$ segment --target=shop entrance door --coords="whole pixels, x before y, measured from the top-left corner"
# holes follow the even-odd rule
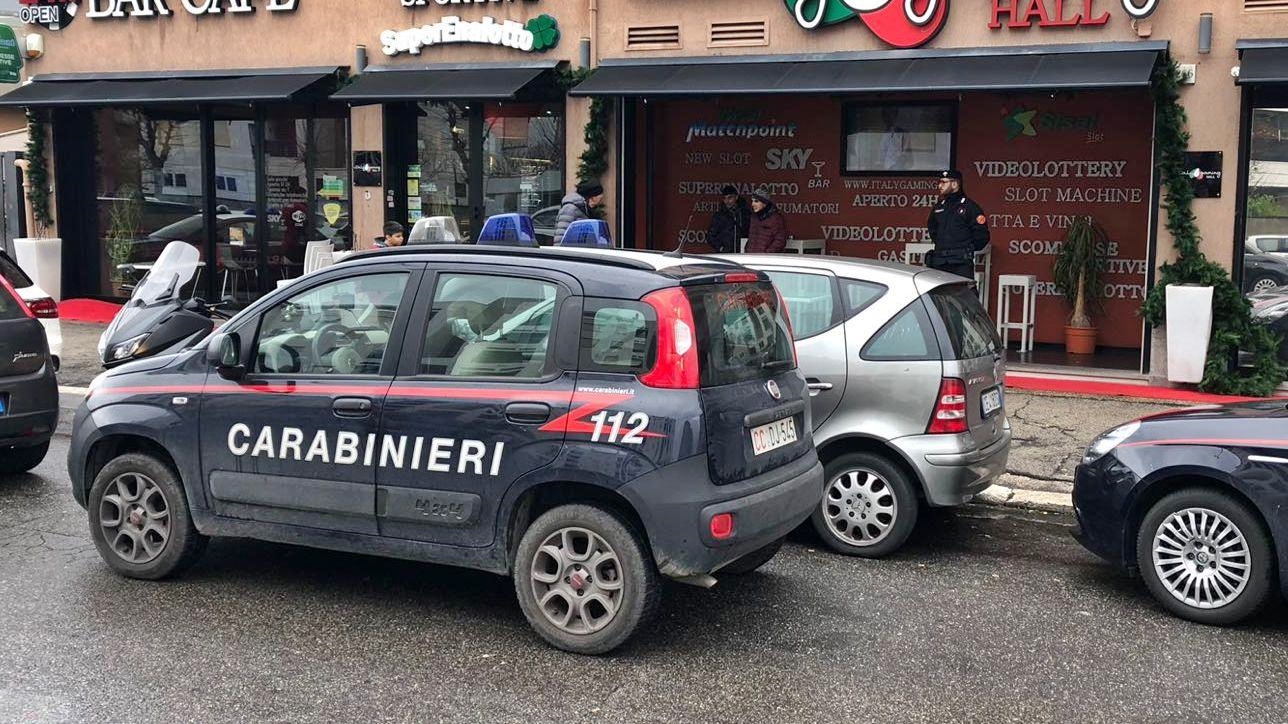
[[[466,240],[474,240],[488,215],[516,212],[532,215],[537,223],[537,236],[545,244],[553,236],[553,222],[564,191],[564,120],[561,103],[486,103],[462,101],[430,101],[417,103],[393,103],[385,106],[386,146],[391,177],[387,180],[385,204],[388,217],[410,228],[418,219],[437,216],[453,217]]]

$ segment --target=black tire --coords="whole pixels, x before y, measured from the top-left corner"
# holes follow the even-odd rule
[[[128,453],[110,461],[97,475],[88,497],[88,517],[92,538],[102,558],[115,572],[130,578],[156,580],[177,575],[197,561],[205,550],[208,539],[197,531],[192,521],[183,488],[176,473],[166,464],[149,455],[138,453]],[[140,516],[145,524],[154,521],[147,509],[162,510],[156,504],[153,489],[161,496],[169,533],[155,551],[150,551],[140,542],[152,535],[148,529],[132,530],[131,510]],[[119,511],[118,535],[112,536],[102,522],[113,509]],[[139,498],[124,502],[118,482],[127,489],[133,487],[139,491]],[[130,545],[130,551],[142,553],[132,556],[118,551],[115,544]],[[130,535],[124,531],[131,526]]]
[[[869,558],[880,558],[891,554],[903,546],[915,527],[920,505],[914,485],[902,468],[881,455],[870,453],[851,453],[834,458],[825,467],[825,486],[821,501],[811,516],[811,523],[824,542],[835,551],[847,555]],[[844,492],[835,488],[842,477],[857,474],[859,481],[866,482],[868,473],[880,479],[880,484],[873,484],[874,491],[847,497],[843,494],[838,498],[835,493]],[[871,526],[886,524],[888,528],[872,542],[863,544],[857,542],[870,537]],[[884,504],[891,499],[895,502],[892,515],[872,513],[872,507]],[[857,529],[868,531],[869,535],[849,535]],[[845,514],[844,518],[833,522],[837,514]],[[851,506],[853,500],[853,510],[845,511],[842,506]]]
[[[0,451],[0,474],[18,474],[27,472],[39,465],[47,454],[50,444],[47,440],[42,444],[30,447],[16,448],[11,448]]]
[[[1276,564],[1269,536],[1260,517],[1231,495],[1211,489],[1191,488],[1169,494],[1153,506],[1144,517],[1136,539],[1136,560],[1142,577],[1151,594],[1170,612],[1182,618],[1209,625],[1230,625],[1253,615],[1266,605],[1272,593]],[[1203,560],[1188,553],[1192,540],[1179,540],[1179,549],[1187,560],[1163,558],[1164,574],[1155,563],[1154,544],[1156,534],[1172,514],[1187,510],[1210,511],[1222,517],[1244,538],[1244,546],[1234,545],[1233,552],[1220,554],[1235,562],[1248,565],[1247,579],[1240,591],[1235,587],[1216,589],[1229,599],[1216,607],[1204,607],[1181,599],[1170,587],[1186,577],[1188,571],[1203,567]],[[1212,558],[1203,574],[1214,582],[1215,570],[1223,570],[1221,558]],[[1223,532],[1216,535],[1222,546],[1235,539]],[[1167,564],[1167,560],[1178,560],[1180,568]],[[1194,551],[1206,557],[1209,549]],[[1173,580],[1170,584],[1164,581],[1165,575]],[[1194,595],[1204,595],[1202,591],[1196,590]],[[1225,578],[1227,587],[1231,579]]]
[[[741,575],[749,574],[769,562],[782,548],[785,539],[780,538],[766,546],[745,555],[720,569],[716,574]]]
[[[539,635],[554,647],[574,653],[593,655],[609,652],[627,640],[656,614],[661,600],[661,581],[650,553],[642,538],[626,521],[607,509],[591,504],[570,504],[555,508],[538,517],[523,534],[515,556],[513,576],[517,597],[528,622]],[[616,557],[615,575],[608,571],[597,571],[577,583],[563,574],[572,571],[577,561],[563,565],[542,548],[548,539],[568,529],[593,533]],[[580,606],[581,610],[606,610],[601,603],[592,607],[593,597],[613,595],[598,588],[599,581],[620,584],[615,611],[602,628],[590,629],[583,616],[570,605],[561,607],[557,599],[567,595],[567,601],[580,585],[591,594]],[[558,592],[549,604],[553,609],[566,608],[570,612],[566,626],[562,627],[550,618],[540,605],[537,588],[545,589],[543,596]],[[552,575],[557,579],[551,584],[542,583],[534,577],[534,568],[543,567],[545,575]],[[579,553],[574,542],[573,551]]]

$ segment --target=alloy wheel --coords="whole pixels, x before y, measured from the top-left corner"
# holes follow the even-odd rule
[[[162,554],[170,538],[171,526],[169,505],[161,488],[148,476],[138,473],[125,473],[116,477],[108,486],[99,504],[99,523],[105,540],[112,551],[124,561],[134,564],[146,564]]]
[[[1251,572],[1251,559],[1247,540],[1241,530],[1224,515],[1208,508],[1187,508],[1169,515],[1155,531],[1152,547],[1152,560],[1158,578],[1169,593],[1187,606],[1202,609],[1216,609],[1232,603],[1246,588]]]
[[[548,621],[563,631],[575,634],[587,634],[599,631],[611,623],[622,606],[624,593],[622,564],[617,554],[602,536],[586,528],[571,527],[558,530],[546,538],[533,557],[530,572],[532,589],[539,608]]]
[[[887,481],[874,471],[860,468],[842,472],[830,482],[822,503],[823,512],[834,534],[849,544],[862,547],[875,545],[886,538],[891,532],[898,514],[898,501],[893,490]]]

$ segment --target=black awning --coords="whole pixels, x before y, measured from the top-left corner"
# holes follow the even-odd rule
[[[369,68],[331,97],[336,100],[357,104],[368,104],[408,100],[445,100],[452,99],[501,100],[514,98],[522,89],[556,65],[552,62],[547,64],[502,65],[456,65],[424,66],[412,68]]]
[[[1007,49],[1004,54],[995,49],[895,51],[790,57],[712,58],[658,61],[606,61],[590,78],[572,90],[569,95],[672,96],[710,94],[757,94],[995,90],[1147,87],[1159,55],[1167,46],[1163,43],[1126,43],[1077,46],[1037,46]]]
[[[41,76],[0,97],[0,106],[57,107],[69,106],[144,105],[164,105],[206,103],[286,102],[295,100],[313,85],[335,76],[339,68],[312,68],[275,71],[246,71],[205,75],[194,74],[142,75],[110,74],[86,74]]]
[[[1237,83],[1242,84],[1267,83],[1288,83],[1288,43],[1275,47],[1248,47],[1242,50]]]

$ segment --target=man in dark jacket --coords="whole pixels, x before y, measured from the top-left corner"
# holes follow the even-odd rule
[[[738,193],[736,187],[727,184],[722,190],[722,203],[713,216],[708,229],[707,243],[716,253],[731,253],[740,251],[740,240],[748,236],[750,224],[751,211],[746,201]]]
[[[970,279],[974,278],[974,253],[988,247],[990,240],[987,218],[981,207],[964,194],[961,171],[953,169],[941,173],[938,189],[940,199],[928,217],[927,228],[935,249],[926,256],[927,266]]]
[[[748,234],[747,253],[776,253],[785,251],[788,235],[785,219],[770,198],[766,189],[761,187],[752,194],[751,202],[752,214]]]
[[[590,218],[590,210],[602,204],[604,190],[600,183],[593,181],[585,181],[577,185],[576,192],[565,195],[557,218],[552,244],[559,245],[569,225],[575,221]]]

